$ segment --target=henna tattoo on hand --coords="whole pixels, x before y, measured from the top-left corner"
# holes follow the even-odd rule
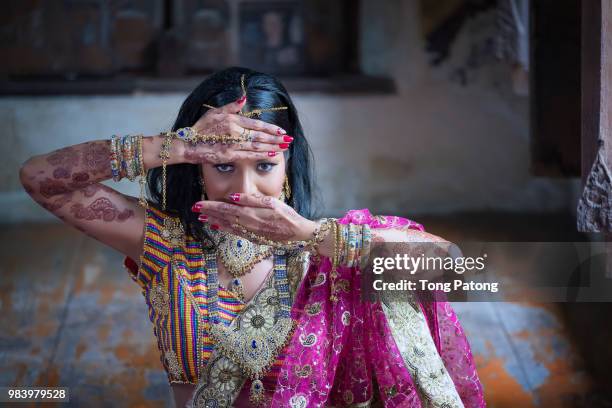
[[[62,167],[57,167],[53,172],[53,178],[58,179],[63,178],[65,179],[70,178],[70,173],[66,168]]]
[[[280,223],[276,221],[263,221],[258,224],[258,228],[263,232],[274,240],[283,241],[291,240],[295,236],[295,232],[288,226]]]
[[[60,209],[67,204],[72,201],[73,193],[69,193],[62,196],[56,200],[52,202],[44,202],[40,204],[47,210],[51,212],[54,212]]]
[[[50,178],[46,178],[45,180],[40,182],[39,186],[40,194],[44,197],[48,199],[54,196],[64,194],[71,192],[71,190],[64,182],[56,180]]]
[[[260,201],[261,201],[261,204],[267,208],[269,208],[273,209],[275,206],[275,200],[273,197],[269,196],[263,196]]]
[[[116,191],[112,189],[111,188],[99,183],[95,183],[97,184],[90,184],[82,189],[80,190],[84,195],[86,197],[92,197],[99,191],[104,191],[109,193],[113,193]]]
[[[107,144],[95,143],[91,143],[84,148],[82,164],[87,169],[95,173],[106,173],[110,169],[109,165],[110,157],[110,149]]]
[[[72,181],[69,185],[69,187],[76,189],[81,189],[88,186],[92,184],[91,180],[90,182],[90,177],[88,173],[82,172],[77,172],[72,175]]]
[[[46,159],[48,163],[54,166],[62,166],[70,169],[78,165],[79,159],[79,155],[78,150],[72,147],[66,147],[48,156]]]
[[[77,219],[82,219],[90,221],[93,220],[101,220],[107,222],[111,222],[117,220],[118,222],[122,222],[134,216],[134,212],[130,209],[126,209],[121,212],[107,197],[100,197],[86,207],[79,203],[74,204],[71,208],[71,211]]]

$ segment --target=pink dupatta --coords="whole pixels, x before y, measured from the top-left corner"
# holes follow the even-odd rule
[[[329,275],[331,264],[329,258],[322,258],[320,264],[312,263],[296,295],[291,315],[297,322],[297,328],[286,350],[286,355],[271,402],[272,407],[304,408],[334,406],[349,406],[370,401],[377,392],[385,407],[422,407],[421,402],[414,383],[395,342],[380,303],[366,302],[361,299],[360,268],[339,268],[338,282],[347,290],[340,291],[338,303],[331,303]],[[420,304],[437,349],[465,407],[485,407],[482,386],[478,377],[469,344],[455,313],[448,302],[428,302]],[[424,230],[422,225],[404,218],[391,216],[373,217],[367,209],[349,211],[339,223],[369,224],[372,229],[402,227]]]

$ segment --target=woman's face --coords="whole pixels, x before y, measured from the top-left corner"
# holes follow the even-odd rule
[[[252,159],[242,159],[221,164],[203,163],[201,167],[208,200],[232,202],[228,195],[234,193],[241,193],[250,194],[257,193],[278,198],[281,194],[285,177],[285,159],[283,154],[279,152],[276,156],[258,160]]]

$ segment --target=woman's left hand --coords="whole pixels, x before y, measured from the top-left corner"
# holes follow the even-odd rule
[[[245,235],[238,229],[234,228],[231,224],[238,224],[255,234],[273,241],[283,242],[287,241],[306,240],[311,239],[316,228],[316,223],[303,217],[287,204],[271,196],[267,196],[257,193],[253,194],[233,193],[228,197],[233,203],[217,201],[197,201],[191,210],[201,213],[199,220],[210,223],[212,229],[220,229],[238,235]]]

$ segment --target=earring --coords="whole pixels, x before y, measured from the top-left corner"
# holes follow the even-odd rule
[[[283,188],[281,194],[281,200],[285,202],[291,198],[291,190],[287,176],[285,176],[285,178]]]

